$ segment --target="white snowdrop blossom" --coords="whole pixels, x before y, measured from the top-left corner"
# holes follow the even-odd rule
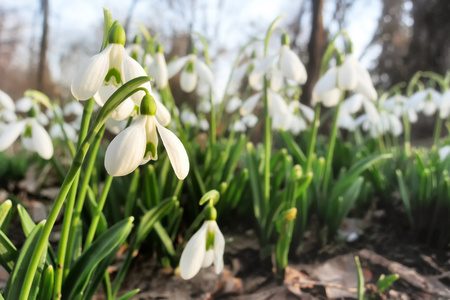
[[[184,124],[188,124],[195,127],[197,125],[198,121],[198,119],[194,112],[193,113],[190,109],[186,109],[186,108],[182,110],[180,117],[181,122]]]
[[[373,102],[368,99],[368,98],[361,94],[355,94],[350,97],[344,100],[339,111],[337,123],[337,127],[346,129],[350,131],[354,131],[358,126],[358,125],[355,119],[352,115],[356,114],[361,108],[363,108],[367,117],[369,122],[373,124],[378,124],[380,121],[379,113]]]
[[[450,145],[448,145],[441,147],[439,150],[439,156],[441,161],[443,161],[447,159],[447,158],[450,154]]]
[[[166,87],[168,83],[168,70],[167,66],[162,47],[158,44],[155,55],[153,59],[147,66],[149,76],[153,78],[156,84],[157,89],[162,89]]]
[[[313,103],[322,102],[324,106],[329,107],[337,105],[341,96],[341,92],[346,91],[354,91],[362,94],[369,99],[373,101],[377,98],[377,93],[374,87],[369,73],[356,59],[353,54],[348,54],[341,65],[336,67],[331,67],[318,81],[314,87],[312,97]]]
[[[430,116],[434,114],[439,107],[440,109],[442,96],[437,90],[430,88],[426,88],[428,89],[418,91],[411,96],[409,100],[412,106],[418,111],[422,111],[425,116]]]
[[[282,96],[269,88],[267,92],[269,108],[269,113],[272,118],[278,114],[281,116],[288,114],[289,111],[286,103]],[[246,99],[243,103],[240,109],[240,114],[244,116],[252,113],[256,106],[263,96],[263,92],[258,92]]]
[[[236,111],[242,104],[242,100],[239,98],[235,96],[236,97],[232,97],[228,102],[226,106],[226,112],[228,113],[232,113]]]
[[[0,151],[3,151],[12,145],[17,139],[21,135],[22,144],[27,150],[38,153],[43,159],[50,159],[53,155],[53,150],[54,152],[52,141],[49,135],[42,125],[41,126],[36,118],[29,118],[6,125],[0,135]]]
[[[122,85],[130,80],[140,76],[147,76],[146,72],[139,63],[128,55],[124,48],[125,38],[125,32],[118,22],[115,22],[110,31],[110,44],[100,53],[91,58],[85,65],[78,70],[72,82],[71,89],[72,93],[77,100],[86,100],[93,97],[99,106],[103,106],[110,96]],[[119,105],[112,115],[113,119],[122,120],[128,118],[133,111],[136,105],[139,105],[140,101],[144,95],[144,91],[138,91]],[[141,86],[150,91],[150,83],[146,82]]]
[[[151,160],[157,160],[158,133],[166,149],[170,161],[177,177],[181,180],[185,178],[189,171],[189,162],[187,153],[181,141],[169,129],[165,128],[170,122],[170,115],[166,108],[159,102],[155,101],[152,96],[148,94],[143,97],[140,109],[141,113],[129,127],[125,129],[114,138],[106,150],[105,159],[105,167],[108,173],[113,176],[124,176],[134,171],[140,164],[144,164]]]
[[[410,123],[415,123],[418,119],[418,114],[422,109],[424,105],[419,105],[410,99],[400,94],[397,94],[387,99],[383,103],[383,108],[392,113],[398,117],[402,117],[405,114]]]
[[[6,93],[4,91],[0,90],[0,120],[7,122],[8,123],[17,121],[17,117],[14,111],[15,111],[15,106],[14,102],[10,96]]]
[[[274,115],[272,125],[273,129],[280,129],[286,131],[290,131],[292,134],[297,135],[302,131],[306,130],[307,126],[307,122],[311,123],[313,121],[315,114],[313,110],[309,106],[304,105],[297,101],[291,101],[288,105],[288,113],[284,115],[280,114]]]
[[[179,58],[168,64],[168,78],[171,78],[181,71],[180,80],[180,87],[184,92],[189,93],[193,91],[197,86],[199,77],[203,81],[209,85],[207,86],[213,87],[214,81],[213,75],[209,67],[203,61],[199,60],[196,54],[189,54],[189,55]]]
[[[449,117],[450,113],[450,90],[443,92],[441,99],[440,112],[440,116],[442,119],[446,119]]]
[[[201,119],[198,124],[200,130],[205,131],[209,130],[209,122],[205,119]]]
[[[283,88],[285,79],[291,80],[302,85],[307,81],[307,73],[305,68],[299,57],[290,49],[288,37],[284,34],[282,38],[283,40],[282,45],[279,52],[273,55],[266,57],[258,62],[254,62],[254,68],[249,77],[249,84],[256,90],[261,90],[264,85],[264,76],[267,76],[270,81],[270,88],[274,91],[278,91]]]
[[[215,220],[209,220],[204,222],[201,228],[191,237],[182,253],[180,260],[180,273],[182,278],[186,280],[193,278],[199,271],[202,268],[208,267],[214,264],[215,273],[220,274],[224,266],[223,259],[225,240]]]

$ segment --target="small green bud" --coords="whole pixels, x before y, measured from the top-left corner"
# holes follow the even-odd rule
[[[197,54],[197,51],[195,47],[192,47],[191,52],[191,54]]]
[[[339,52],[337,50],[336,61],[337,66],[341,66],[342,65],[344,60],[343,55]]]
[[[156,102],[153,97],[149,94],[146,94],[143,98],[140,105],[140,114],[143,115],[147,115],[154,116],[156,113]]]
[[[288,46],[290,45],[290,41],[289,36],[285,33],[283,33],[281,37],[281,44],[284,45],[288,45]]]
[[[207,251],[211,249],[215,249],[214,248],[215,232],[213,231],[209,231],[208,229],[206,239],[206,243],[205,248]]]
[[[205,216],[205,220],[211,221],[215,221],[217,217],[217,211],[214,206],[208,205],[204,208]]]
[[[136,44],[140,45],[141,43],[141,37],[139,35],[135,35],[134,40],[133,38],[133,43]]]
[[[109,34],[109,43],[112,44],[116,44],[125,45],[126,40],[126,36],[125,32],[123,28],[118,21],[114,21],[114,22],[110,29]]]
[[[163,53],[163,49],[162,45],[158,43],[156,46],[156,51],[154,52],[159,53]]]
[[[25,130],[23,136],[26,138],[32,138],[32,129],[30,124],[27,124],[25,128]]]
[[[257,56],[256,52],[257,51],[253,50],[250,57],[253,59],[255,59]]]

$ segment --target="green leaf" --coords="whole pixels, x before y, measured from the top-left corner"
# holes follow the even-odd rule
[[[154,223],[154,228],[160,239],[165,249],[170,256],[175,256],[175,250],[173,246],[172,240],[165,229],[161,224],[159,221]]]
[[[354,257],[357,269],[358,286],[357,291],[358,296],[358,300],[364,300],[365,287],[364,278],[360,262],[358,255]]]
[[[28,91],[27,89],[24,95],[26,97],[27,97],[31,98],[39,103],[44,105],[45,106],[49,109],[53,109],[53,107],[49,98],[48,97],[48,96],[41,92],[36,90],[29,89]]]
[[[168,213],[172,209],[176,202],[176,198],[172,197],[163,201],[159,204],[144,214],[141,219],[136,231],[136,235],[135,240],[133,244],[135,246],[134,250],[138,248],[146,238],[152,229],[155,223]]]
[[[4,294],[7,299],[19,299],[22,290],[22,286],[26,275],[29,264],[41,234],[45,222],[43,221],[38,224],[28,236],[20,252],[12,273],[11,273],[6,286]],[[37,270],[34,277],[30,293],[28,299],[32,300],[36,298],[39,287],[39,283],[45,259],[45,251],[40,259]]]
[[[249,172],[249,177],[252,190],[252,195],[255,218],[259,224],[263,220],[261,220],[263,209],[261,206],[262,204],[262,179],[259,172],[258,163],[257,159],[256,152],[252,143],[248,143],[247,146],[246,165]]]
[[[411,204],[409,194],[404,181],[403,178],[402,172],[400,170],[396,170],[397,180],[398,180],[399,188],[401,196],[408,218],[409,221],[412,227],[414,227],[414,221],[412,215]]]
[[[391,158],[393,154],[381,154],[383,155],[371,156],[367,157],[359,161],[352,165],[352,166],[348,171],[343,174],[345,174],[343,178],[341,177],[335,185],[332,190],[330,195],[330,199],[334,199],[342,195],[347,189],[357,178],[362,172],[371,166],[379,161],[384,159]]]
[[[39,293],[39,300],[51,300],[53,295],[54,275],[54,273],[53,266],[49,265],[45,270],[42,276],[41,281],[41,285]]]
[[[88,283],[90,276],[98,264],[115,249],[122,244],[129,234],[133,226],[132,222],[135,218],[131,217],[121,221],[113,226],[107,231],[98,237],[81,255],[76,261],[72,267],[63,285],[63,299],[73,299],[82,292]]]
[[[3,231],[0,231],[0,263],[5,269],[10,274],[13,269],[16,260],[19,254],[16,248],[9,239],[4,233]]]
[[[295,141],[294,138],[290,132],[288,132],[281,130],[280,132],[282,137],[289,152],[295,159],[295,162],[301,165],[305,165],[307,158],[298,145]]]
[[[0,227],[3,228],[4,228],[4,224],[8,222],[5,221],[7,221],[9,213],[12,207],[12,203],[11,200],[7,200],[1,204],[0,207]]]
[[[380,292],[383,292],[392,285],[395,281],[399,279],[401,277],[397,274],[392,274],[386,277],[383,275],[381,275],[377,283],[377,287]]]
[[[127,300],[131,298],[131,297],[135,295],[140,291],[139,289],[135,289],[135,290],[130,291],[118,298],[118,300]]]
[[[129,188],[125,204],[125,217],[129,217],[133,215],[133,211],[135,207],[137,197],[137,193],[139,185],[139,180],[140,170],[139,168],[134,171],[133,175]]]
[[[21,223],[23,231],[26,237],[28,237],[31,232],[32,232],[36,225],[26,210],[21,204],[17,205],[17,208]]]
[[[328,214],[327,218],[331,221],[330,224],[331,224],[330,229],[330,233],[334,233],[340,226],[358,198],[364,179],[361,177],[357,177],[359,178],[355,181],[353,183],[344,194],[342,198],[342,202],[339,206],[341,208],[337,211],[328,210]]]

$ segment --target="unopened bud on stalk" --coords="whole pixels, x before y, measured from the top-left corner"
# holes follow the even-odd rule
[[[282,45],[286,45],[288,46],[290,45],[290,41],[289,36],[285,33],[283,33],[281,37],[281,43]]]
[[[158,43],[156,46],[156,51],[154,52],[159,53],[164,53],[163,50],[163,49],[162,45]]]
[[[214,206],[209,205],[204,208],[205,214],[205,220],[210,221],[215,221],[217,217],[217,211]]]
[[[114,21],[114,22],[109,32],[109,43],[112,44],[119,44],[123,46],[125,45],[126,40],[126,36],[125,32],[123,28],[118,21]]]
[[[143,98],[140,105],[140,114],[143,115],[148,115],[153,116],[156,114],[156,110],[157,106],[156,107],[156,102],[153,97],[149,94],[146,94]]]

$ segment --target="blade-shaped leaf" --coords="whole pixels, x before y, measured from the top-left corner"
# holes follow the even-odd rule
[[[16,260],[19,254],[19,253],[16,248],[9,239],[3,232],[4,231],[0,231],[0,263],[5,269],[10,274],[13,269]]]

